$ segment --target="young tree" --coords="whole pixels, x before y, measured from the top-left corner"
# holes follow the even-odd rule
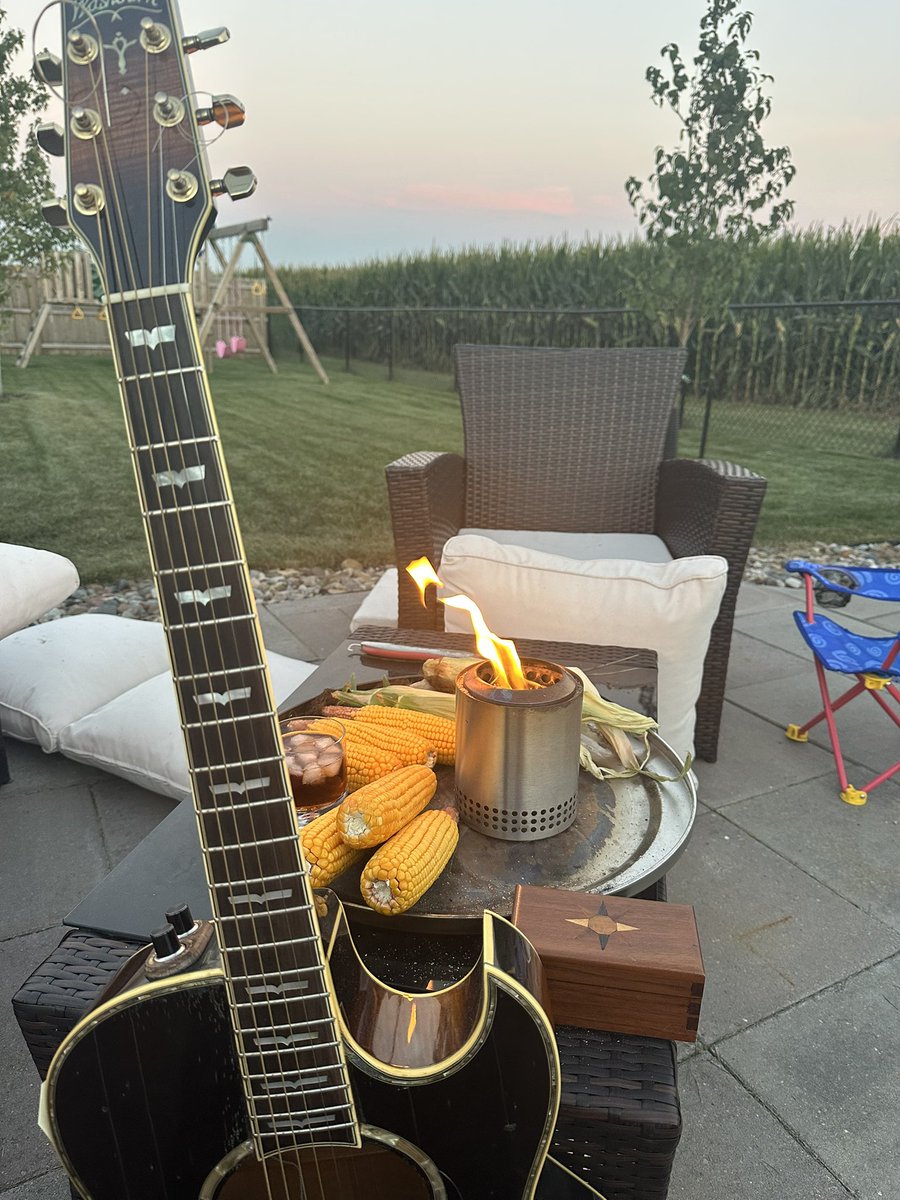
[[[5,11],[0,8],[0,305],[5,297],[11,272],[17,267],[37,264],[45,254],[64,244],[68,239],[65,233],[46,224],[41,213],[41,203],[52,192],[47,159],[34,140],[33,131],[46,100],[45,90],[29,75],[19,75],[13,69],[13,60],[24,44],[24,34],[9,25]]]
[[[644,183],[632,176],[624,184],[630,202],[650,244],[647,267],[634,282],[640,306],[658,315],[669,312],[680,343],[686,344],[699,320],[723,314],[740,279],[741,243],[774,233],[792,218],[793,201],[782,198],[795,173],[788,147],[767,148],[759,128],[772,109],[764,86],[773,79],[759,69],[759,53],[744,46],[752,24],[752,13],[738,10],[739,0],[707,0],[708,8],[701,19],[699,45],[690,74],[675,43],[668,44],[660,51],[666,68],[648,67],[646,74],[654,104],[672,111],[680,125],[677,147],[669,152],[658,146],[653,171]]]

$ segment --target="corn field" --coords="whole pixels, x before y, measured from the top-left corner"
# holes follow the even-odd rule
[[[709,426],[710,441],[701,452],[715,453],[715,432],[724,419],[759,422],[761,431],[777,407],[781,431],[796,430],[821,448],[877,457],[900,453],[900,229],[874,226],[798,232],[744,248],[734,301],[720,318],[698,322],[690,335],[683,410]],[[641,274],[653,270],[655,249],[642,241],[512,246],[411,256],[345,268],[282,268],[282,277],[319,354],[384,363],[389,373],[400,366],[449,371],[452,346],[457,342],[561,346],[633,346],[678,344],[673,317],[641,310]],[[290,341],[286,319],[271,319],[272,348],[286,351]]]

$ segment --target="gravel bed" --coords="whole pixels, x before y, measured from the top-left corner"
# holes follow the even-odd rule
[[[900,542],[884,542],[847,545],[817,542],[783,548],[762,546],[751,548],[743,581],[764,586],[798,588],[802,586],[800,578],[785,571],[782,564],[790,558],[802,558],[823,564],[867,566],[900,566]],[[316,596],[369,591],[386,569],[385,565],[365,567],[356,560],[346,559],[338,569],[308,568],[249,572],[257,604],[271,604]],[[43,616],[41,622],[84,613],[100,613],[144,620],[159,620],[159,608],[152,580],[134,581],[122,579],[110,584],[83,584],[61,604]]]

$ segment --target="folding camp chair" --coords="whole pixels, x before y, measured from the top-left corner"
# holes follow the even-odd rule
[[[806,591],[806,610],[793,614],[800,633],[812,650],[824,709],[803,725],[790,724],[786,730],[787,738],[806,743],[809,730],[824,719],[827,725],[841,789],[840,795],[845,802],[855,805],[865,804],[870,791],[900,771],[900,761],[873,778],[860,790],[848,783],[834,713],[866,691],[894,723],[900,727],[900,660],[900,636],[870,637],[852,632],[830,618],[814,611],[815,600],[823,607],[844,607],[854,595],[900,603],[900,570],[881,568],[868,569],[814,564],[803,560],[791,560],[785,564],[786,570],[802,575]],[[836,700],[830,697],[825,670],[855,676],[857,682]]]

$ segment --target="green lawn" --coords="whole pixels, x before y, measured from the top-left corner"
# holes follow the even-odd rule
[[[341,362],[325,362],[333,382],[323,387],[310,368],[285,360],[275,378],[255,359],[217,363],[210,380],[248,555],[252,567],[335,566],[348,556],[372,565],[392,560],[392,544],[382,469],[388,461],[412,449],[462,449],[458,403],[449,376],[404,371],[390,383],[381,367],[358,365],[347,375]],[[0,539],[59,551],[74,560],[86,582],[148,575],[148,565],[111,359],[36,357],[24,372],[4,362],[5,395],[0,400]],[[729,458],[765,473],[771,482],[755,542],[779,547],[814,540],[858,542],[896,537],[897,460],[850,459],[833,452],[802,450],[789,435],[766,437],[737,418],[719,428],[708,455]],[[682,436],[682,452],[692,452],[697,435],[688,421]]]

